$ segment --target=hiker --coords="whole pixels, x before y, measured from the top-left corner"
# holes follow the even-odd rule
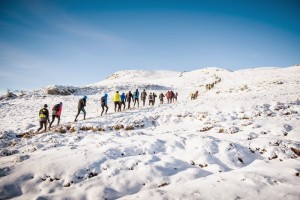
[[[153,107],[154,103],[153,105],[154,98],[153,94],[150,92],[148,99],[149,97],[149,106],[152,105]]]
[[[198,96],[198,91],[196,91],[194,97],[196,100]]]
[[[121,104],[121,97],[119,93],[119,91],[115,91],[117,92],[113,95],[113,99],[112,99],[114,103],[114,109],[116,113],[118,108],[118,111],[120,111],[120,106],[121,108],[120,102]]]
[[[191,100],[194,100],[195,96],[194,98],[194,93],[191,93],[190,96],[191,96]]]
[[[153,91],[153,106],[155,104],[155,100],[157,96]]]
[[[141,99],[143,103],[143,106],[145,106],[145,104],[147,93],[145,92],[145,88],[141,94]]]
[[[165,96],[162,92],[159,96],[160,102],[160,104],[163,104],[164,102],[164,98]]]
[[[122,93],[121,97],[121,101],[120,108],[121,109],[122,104],[123,106],[123,110],[125,110],[125,107],[126,97],[125,93]]]
[[[49,126],[49,131],[51,127],[51,126],[55,119],[56,118],[58,119],[57,126],[58,126],[60,122],[60,118],[62,110],[62,106],[63,104],[61,101],[60,103],[55,105],[52,109],[52,118],[51,122]]]
[[[128,109],[130,109],[130,105],[132,99],[133,102],[134,100],[133,96],[130,90],[126,95],[126,99],[128,103]]]
[[[134,107],[136,103],[137,102],[139,108],[139,92],[137,88],[133,95],[134,97]]]
[[[171,89],[170,94],[170,99],[171,103],[174,103],[175,95],[173,91]]]
[[[78,105],[78,112],[76,116],[74,121],[76,122],[77,120],[77,118],[82,110],[83,114],[84,112],[84,119],[85,121],[86,113],[86,112],[84,107],[86,106],[87,96],[84,96],[83,98],[79,100]]]
[[[43,108],[39,111],[39,120],[40,126],[36,133],[40,133],[39,132],[43,127],[44,125],[45,129],[45,133],[46,132],[47,126],[47,122],[50,122],[49,116],[49,112],[47,108],[48,107],[46,103]]]
[[[171,92],[169,91],[167,91],[166,95],[165,95],[167,99],[167,102],[170,103],[171,97]]]
[[[101,97],[101,106],[102,108],[101,117],[106,107],[105,115],[106,114],[107,114],[108,109],[107,102],[107,98],[108,96],[105,92],[104,96]]]

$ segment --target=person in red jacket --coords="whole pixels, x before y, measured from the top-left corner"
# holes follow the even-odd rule
[[[63,103],[61,101],[60,103],[55,105],[52,109],[52,119],[49,126],[49,131],[51,127],[51,126],[55,119],[56,117],[58,120],[57,126],[58,124],[59,126],[61,113],[62,111],[62,107]]]
[[[166,96],[168,104],[169,103],[171,103],[171,93],[172,92],[168,91],[165,96]]]

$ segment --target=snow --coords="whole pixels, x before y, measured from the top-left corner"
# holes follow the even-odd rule
[[[130,70],[117,72],[105,80],[81,88],[80,92],[65,96],[45,94],[45,89],[24,92],[16,98],[0,100],[0,111],[0,199],[12,198],[19,199],[194,199],[299,199],[300,195],[300,166],[299,156],[292,149],[300,150],[299,132],[300,104],[300,67],[294,66],[286,68],[260,68],[241,70],[232,72],[218,68],[208,68],[187,72]],[[159,105],[158,98],[154,107],[145,105],[117,113],[113,113],[113,105],[109,97],[109,114],[101,117],[100,97],[107,91],[110,98],[115,90],[122,92],[133,91],[137,88],[141,91],[146,88],[147,93],[154,92],[158,94],[172,89],[179,94],[177,103]],[[46,133],[32,134],[38,127],[38,112],[46,102],[50,109],[58,102],[63,102],[61,125],[57,127],[55,121],[51,130]],[[82,113],[78,122],[74,122],[78,101],[87,92],[87,119],[82,121]],[[190,93],[199,90],[198,100],[190,100]],[[211,90],[206,91],[205,85],[219,80]],[[63,90],[69,87],[57,86],[50,86],[46,88],[59,88]]]

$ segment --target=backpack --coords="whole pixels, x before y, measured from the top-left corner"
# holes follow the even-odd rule
[[[59,111],[59,106],[61,105],[57,104],[52,108],[52,111],[56,112]]]
[[[146,98],[146,92],[142,92],[141,97],[142,98]]]
[[[149,96],[149,100],[152,101],[154,97],[152,94],[150,95]]]
[[[39,117],[42,119],[46,119],[47,115],[46,117],[47,113],[47,110],[44,108],[40,110],[39,113]]]

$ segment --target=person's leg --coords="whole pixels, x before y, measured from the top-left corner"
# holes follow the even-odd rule
[[[59,125],[60,121],[60,116],[59,115],[56,116],[58,119],[57,127]]]
[[[52,119],[49,126],[49,130],[51,128],[52,124],[53,123],[55,119],[55,115],[52,115]]]
[[[82,110],[84,114],[84,121],[86,117],[86,112],[84,108],[82,108]]]
[[[101,115],[101,117],[104,111],[104,107],[106,106],[102,105],[101,104],[102,110]]]
[[[37,133],[43,128],[43,124],[42,121],[39,121],[40,126],[38,130],[37,129]]]
[[[114,110],[116,113],[117,106],[117,102],[114,102]]]
[[[106,106],[105,104],[106,110],[105,114],[107,114],[108,108],[107,104]]]
[[[78,109],[78,112],[75,118],[75,121],[77,121],[77,117],[78,117],[81,111],[81,109]]]
[[[43,122],[45,131],[46,133],[47,129],[46,131],[47,128],[47,120]]]
[[[121,102],[118,102],[118,112],[122,111],[121,110]]]

